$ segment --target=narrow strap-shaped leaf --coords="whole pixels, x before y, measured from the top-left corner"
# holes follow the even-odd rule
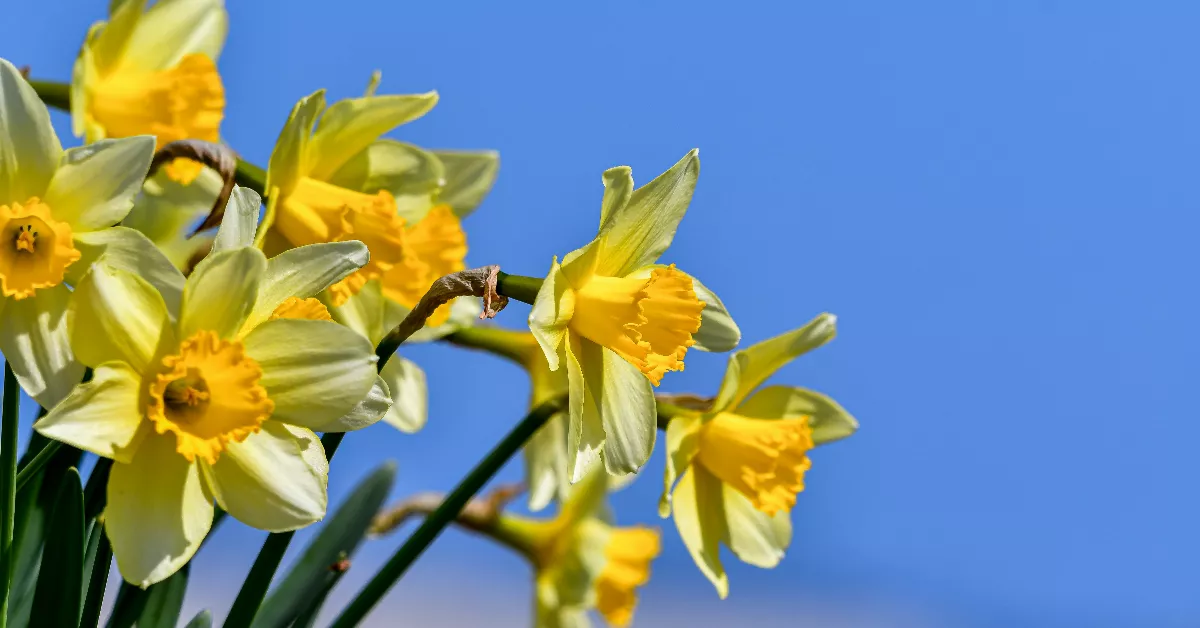
[[[339,567],[326,570],[319,593],[305,603],[290,628],[311,628],[314,624],[319,613],[328,595],[345,573],[345,567]]]
[[[7,625],[10,586],[12,578],[13,550],[13,536],[16,505],[15,500],[16,490],[17,436],[19,409],[20,390],[10,364],[6,360],[4,367],[2,410],[0,414],[0,586],[0,628]]]
[[[36,624],[48,626],[77,626],[80,618],[84,553],[84,531],[82,486],[78,473],[73,467],[65,474],[60,482],[54,506],[47,524],[47,538],[54,540],[44,544],[40,571],[32,607],[36,610]]]
[[[396,464],[390,461],[378,467],[362,480],[333,515],[329,517],[287,575],[264,602],[253,622],[253,628],[285,628],[305,611],[305,607],[317,602],[311,613],[314,617],[331,585],[331,574],[341,573],[335,566],[346,557],[351,556],[364,538],[374,516],[379,512],[391,489],[396,471]]]
[[[84,564],[85,588],[84,604],[79,625],[84,628],[91,628],[98,625],[108,577],[112,560],[112,552],[110,543],[102,523],[96,520],[91,524]],[[89,479],[89,489],[92,484]]]
[[[139,628],[174,628],[178,622],[189,578],[190,563],[185,565],[169,578],[146,589],[146,602],[136,622]]]
[[[106,628],[129,628],[133,626],[145,607],[148,599],[148,590],[141,589],[127,582],[123,582],[113,606]]]
[[[210,610],[206,609],[203,610],[190,620],[188,624],[186,624],[185,628],[211,628],[212,624],[212,615]]]
[[[269,534],[263,545],[233,604],[224,624],[224,628],[243,628],[251,626],[259,610],[264,596],[295,531]]]
[[[9,627],[14,628],[43,625],[33,620],[32,609],[42,559],[43,541],[47,532],[46,526],[53,510],[62,478],[73,467],[79,464],[82,452],[72,447],[57,448],[40,472],[35,475],[26,489],[17,493],[17,519],[14,537],[14,553],[13,574],[8,613]],[[34,456],[27,450],[30,458]]]

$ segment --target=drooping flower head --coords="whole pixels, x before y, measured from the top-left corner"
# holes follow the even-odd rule
[[[367,248],[357,241],[299,247],[269,260],[251,244],[259,207],[258,194],[237,188],[215,240],[213,250],[186,280],[180,299],[168,298],[142,277],[99,260],[76,288],[69,315],[71,344],[82,363],[94,369],[92,380],[78,386],[34,426],[40,433],[113,460],[104,523],[123,578],[143,588],[167,578],[190,559],[209,530],[215,503],[245,524],[269,531],[293,530],[322,519],[326,506],[327,461],[314,431],[339,433],[375,423],[391,405],[386,385],[376,376],[374,349],[363,337],[336,323],[312,296],[367,262]],[[167,262],[159,258],[155,272],[183,277]]]
[[[835,317],[824,313],[802,328],[762,342],[733,354],[717,397],[708,411],[673,416],[667,427],[667,465],[659,514],[666,518],[673,511],[678,530],[699,568],[713,583],[722,599],[728,594],[728,581],[719,557],[719,543],[724,543],[743,561],[766,569],[777,565],[791,541],[790,512],[804,486],[804,477],[811,464],[807,454],[813,447],[847,437],[857,430],[857,421],[828,396],[800,387],[774,386],[758,389],[769,376],[798,356],[831,340],[835,334]]]
[[[650,564],[661,551],[660,533],[657,529],[643,526],[617,527],[599,516],[606,496],[607,476],[602,470],[588,476],[578,485],[555,518],[550,520],[534,520],[505,513],[500,515],[495,535],[525,555],[535,567],[536,623],[537,628],[588,627],[587,613],[594,609],[612,626],[626,626],[631,622],[637,602],[636,590],[648,582],[650,575]]]
[[[609,472],[618,476],[635,472],[650,457],[655,437],[655,405],[653,389],[668,371],[682,370],[688,348],[723,351],[734,347],[741,335],[717,298],[695,279],[674,267],[655,263],[669,246],[692,197],[699,171],[698,151],[693,150],[665,173],[635,191],[629,167],[616,167],[605,172],[599,235],[587,245],[566,255],[560,265],[556,257],[534,303],[528,322],[553,372],[565,367],[568,376],[570,417],[568,444],[571,478],[576,481],[602,455]]]
[[[71,107],[74,133],[90,143],[103,138],[155,135],[158,148],[175,140],[194,139],[217,142],[225,105],[224,87],[215,65],[226,36],[228,21],[223,0],[159,0],[147,11],[146,0],[123,0],[113,3],[109,21],[93,24],[75,65],[71,87]],[[164,168],[173,180],[188,184],[200,174],[204,166],[191,160],[178,159]]]
[[[279,137],[269,163],[267,186],[275,217],[266,244],[269,250],[307,244],[355,239],[363,241],[371,251],[371,262],[329,289],[332,305],[341,306],[371,282],[377,280],[384,298],[410,309],[440,276],[465,269],[466,239],[459,220],[482,199],[495,175],[495,153],[443,153],[446,164],[436,154],[396,140],[380,139],[381,135],[428,112],[437,103],[437,94],[368,96],[340,101],[326,108],[323,90],[302,99],[294,108]],[[446,306],[428,322],[432,327],[444,323],[450,314]],[[450,175],[458,181],[452,189],[446,185]]]
[[[67,336],[66,312],[72,293],[68,286],[77,283],[92,262],[106,252],[113,265],[137,268],[143,256],[159,256],[151,243],[130,229],[114,227],[128,212],[153,155],[154,138],[138,137],[100,142],[64,152],[50,122],[48,112],[28,83],[9,62],[0,58],[0,348],[24,390],[44,407],[52,407],[81,379],[84,369],[73,356]],[[153,275],[146,278],[177,297],[183,283]]]

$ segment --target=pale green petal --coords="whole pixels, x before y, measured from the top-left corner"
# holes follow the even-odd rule
[[[598,410],[604,434],[604,461],[609,474],[622,475],[637,472],[650,457],[656,437],[656,407],[652,384],[638,368],[613,352],[594,343],[585,341],[581,343],[578,357],[582,370],[585,394]],[[585,413],[589,405],[585,402]]]
[[[352,157],[370,145],[390,130],[424,115],[437,103],[438,97],[436,91],[418,95],[391,95],[346,99],[333,104],[323,114],[312,137],[306,153],[311,160],[309,164],[311,177],[321,180],[327,180]]]
[[[268,263],[260,250],[248,247],[212,254],[199,263],[187,281],[183,296],[179,327],[180,340],[187,339],[200,330],[214,331],[220,338],[233,338],[242,327],[255,303],[260,283]]]
[[[672,418],[667,425],[666,434],[666,462],[664,476],[664,488],[659,502],[658,513],[663,518],[669,517],[671,510],[671,493],[678,475],[687,470],[698,449],[698,431],[701,423],[700,417],[681,415]]]
[[[76,234],[114,226],[128,214],[141,187],[154,153],[155,139],[151,136],[137,136],[118,139],[108,139],[66,150],[43,198],[50,207],[55,219],[67,222]]]
[[[218,58],[225,41],[228,27],[228,17],[222,0],[158,0],[142,17],[128,44],[126,63],[146,70],[164,70],[176,66],[186,54],[202,53],[214,60]]]
[[[222,219],[213,243],[212,253],[252,246],[255,234],[261,206],[261,196],[253,190],[239,186],[235,186],[226,205]]]
[[[43,407],[51,408],[61,401],[82,378],[84,366],[75,359],[70,347],[67,319],[67,309],[71,293],[64,284],[60,284],[51,288],[38,290],[33,296],[22,300],[6,299],[7,303],[0,313],[0,351],[11,366],[21,387]]]
[[[107,505],[105,511],[105,527],[121,574],[125,580],[137,586],[146,587],[166,579],[186,563],[195,553],[209,530],[213,515],[212,497],[204,483],[199,467],[176,452],[174,437],[151,434],[142,441],[131,464],[113,464],[107,488]]]
[[[728,595],[728,580],[719,556],[719,542],[727,535],[721,483],[701,466],[695,465],[682,475],[673,493],[673,515],[677,528],[684,543],[700,571],[713,583],[721,599]]]
[[[542,284],[532,306],[528,319],[528,323],[532,333],[542,349],[551,371],[557,371],[559,367],[559,355],[567,337],[567,325],[574,311],[574,294],[562,273],[556,257],[550,270]]]
[[[380,372],[380,376],[386,381],[387,389],[390,390],[391,406],[384,418],[387,423],[403,432],[412,433],[418,431],[425,425],[428,414],[427,387],[425,373],[414,363],[398,355],[393,355]]]
[[[772,386],[761,389],[737,408],[737,414],[748,417],[767,419],[808,417],[814,443],[820,445],[845,438],[853,434],[858,428],[857,420],[836,402],[827,396],[804,388],[783,386]]]
[[[33,89],[9,61],[0,58],[0,204],[25,203],[30,197],[43,197],[57,166],[62,150],[58,139],[51,125],[47,109]]]
[[[382,190],[388,191],[396,200],[399,215],[411,225],[423,219],[433,205],[432,199],[444,181],[444,169],[439,159],[431,153],[416,146],[388,139],[381,139],[373,142],[350,158],[328,177],[328,182],[349,189],[372,193]]]
[[[329,423],[324,424],[315,430],[321,432],[345,432],[358,430],[373,425],[383,418],[393,406],[393,397],[386,381],[378,376],[375,382],[365,397],[361,400],[345,415]]]
[[[340,306],[335,306],[326,298],[328,294],[322,294],[322,300],[334,320],[352,329],[369,340],[372,346],[376,346],[388,330],[385,324],[385,299],[382,295],[379,281],[373,280],[364,285],[359,291]]]
[[[89,109],[88,96],[88,88],[98,75],[92,49],[94,42],[104,27],[104,22],[96,22],[91,25],[85,37],[78,56],[73,66],[71,82],[69,89],[69,100],[72,128],[72,132],[75,137],[83,137],[88,130],[88,123],[86,113]]]
[[[321,442],[312,431],[269,420],[264,423],[261,430],[239,443],[230,443],[215,464],[208,469],[217,503],[238,520],[252,527],[273,532],[289,531],[304,527],[322,519],[326,513],[328,464]]]
[[[141,374],[125,363],[111,362],[98,366],[89,382],[76,386],[65,399],[35,423],[34,429],[44,436],[128,465],[132,461],[138,441],[147,434],[138,430],[143,424],[143,405],[141,401]]]
[[[597,352],[603,349],[588,340],[569,335],[567,341],[562,343],[567,371],[569,418],[567,444],[568,442],[568,471],[572,482],[579,482],[587,472],[598,466],[604,446],[605,437],[601,413],[596,400],[587,388],[586,376],[578,356],[583,352],[582,345],[591,345]]]
[[[605,224],[613,213],[623,209],[628,203],[634,187],[631,168],[627,166],[618,166],[605,171],[601,177],[605,188],[601,206],[600,228],[603,229]]]
[[[81,253],[81,259],[67,268],[67,282],[78,284],[94,262],[101,261],[114,268],[141,276],[160,293],[172,319],[178,318],[185,282],[184,276],[144,234],[132,229],[120,226],[77,235],[73,243]]]
[[[605,507],[610,481],[608,474],[598,466],[587,471],[574,487],[569,498],[564,502],[556,519],[557,523],[570,525],[583,524],[595,517]],[[588,539],[581,534],[581,541]]]
[[[831,314],[825,313],[818,316],[801,328],[761,342],[732,354],[719,392],[713,407],[715,412],[737,405],[772,374],[797,357],[832,340],[836,333],[836,317]]]
[[[438,150],[433,152],[443,164],[445,182],[437,197],[437,203],[449,205],[454,213],[461,218],[466,217],[478,207],[493,187],[498,173],[500,157],[496,151],[460,151]]]
[[[705,303],[701,316],[701,327],[693,337],[696,344],[692,347],[703,351],[718,352],[725,352],[734,349],[740,341],[741,337],[740,330],[717,295],[710,290],[693,276],[693,288],[698,299]]]
[[[284,127],[281,131],[269,160],[265,189],[269,191],[278,187],[282,195],[290,194],[301,177],[309,173],[309,165],[306,156],[313,127],[317,117],[325,107],[324,90],[320,90],[301,99],[293,108]]]
[[[305,298],[313,297],[367,263],[369,256],[368,247],[357,241],[313,244],[290,249],[268,260],[253,309],[244,326],[243,333],[247,332],[268,319],[278,306],[290,297]]]
[[[790,512],[782,510],[771,516],[755,508],[747,498],[735,489],[725,484],[721,484],[724,502],[723,506],[726,521],[724,541],[741,561],[762,568],[771,568],[777,565],[783,557],[791,539]]]
[[[567,456],[567,424],[569,420],[569,413],[558,413],[551,417],[530,439],[524,447],[524,459],[526,483],[528,487],[528,506],[531,511],[540,511],[556,499],[561,501],[566,498],[570,484]]]
[[[277,319],[258,326],[244,340],[247,355],[257,361],[264,371],[261,382],[276,407],[271,418],[315,430],[345,415],[368,394],[376,379],[375,364],[377,360],[372,347],[361,335],[334,322],[296,319]]]
[[[161,169],[145,182],[141,194],[136,197],[132,208],[121,224],[144,234],[160,248],[181,248],[181,244],[189,239],[201,219],[208,216],[223,185],[223,180],[215,170],[206,167],[202,169],[198,177],[186,186],[172,180],[165,169]],[[180,259],[163,250],[177,267],[183,267],[188,260],[186,256]]]
[[[81,363],[94,367],[115,360],[127,363],[139,372],[145,371],[156,353],[158,347],[174,345],[173,330],[166,307],[159,293],[144,279],[131,273],[115,269],[104,263],[97,263],[75,290],[69,311],[69,324],[72,347]]]
[[[633,191],[624,205],[609,212],[600,228],[600,235],[607,237],[597,272],[602,275],[620,277],[655,262],[669,246],[691,200],[699,172],[698,150],[693,150],[670,169],[649,183]]]
[[[125,60],[128,45],[144,14],[146,0],[127,0],[111,11],[110,20],[102,26],[97,35],[89,40],[89,45],[97,70],[101,74],[105,74],[118,68]]]

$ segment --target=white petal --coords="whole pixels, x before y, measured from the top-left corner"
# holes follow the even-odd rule
[[[105,526],[120,571],[125,580],[137,586],[146,587],[161,581],[173,574],[193,556],[209,530],[213,514],[212,497],[204,483],[198,465],[189,462],[175,450],[175,439],[170,435],[149,434],[139,447],[131,464],[113,464],[108,484]]]
[[[568,334],[568,341],[562,344],[568,379],[568,392],[569,418],[567,442],[568,446],[568,468],[571,482],[579,482],[600,460],[604,446],[605,438],[601,414],[592,390],[588,389],[586,376],[578,356],[584,352],[583,345],[590,345],[597,351],[602,349],[590,341]]]
[[[97,367],[90,381],[75,387],[65,399],[35,423],[34,428],[42,435],[126,464],[132,461],[139,438],[146,436],[144,431],[139,434],[139,428],[144,425],[141,398],[141,374],[122,362],[110,362]]]
[[[722,302],[715,294],[698,280],[693,277],[693,288],[698,299],[706,304],[701,314],[701,327],[693,337],[695,343],[694,348],[705,351],[716,352],[725,352],[734,349],[740,341],[741,337],[740,330]]]
[[[719,542],[725,535],[725,520],[722,506],[721,483],[701,466],[694,466],[682,475],[673,493],[674,519],[681,537],[698,568],[713,584],[722,600],[728,595],[728,580],[719,556]]]
[[[62,149],[58,139],[51,125],[47,109],[33,89],[10,62],[0,58],[0,204],[23,203],[32,197],[43,197],[57,166]]]
[[[559,367],[560,346],[564,346],[567,336],[567,326],[574,311],[574,294],[561,270],[556,257],[536,296],[528,318],[528,323],[532,333],[542,349],[551,371],[557,371]]]
[[[730,486],[722,484],[721,488],[724,502],[723,507],[726,523],[724,540],[735,554],[744,562],[762,568],[771,568],[777,565],[783,557],[791,539],[790,513],[782,510],[771,516],[755,508],[745,496]]]
[[[385,324],[385,310],[388,300],[383,297],[379,281],[374,280],[365,284],[359,291],[340,306],[334,306],[328,299],[326,294],[321,296],[334,320],[352,329],[369,340],[372,346],[377,346],[389,328]]]
[[[243,334],[267,320],[277,307],[290,297],[307,298],[314,296],[367,263],[369,256],[368,248],[359,241],[315,244],[293,248],[268,260],[254,307],[243,329]]]
[[[732,354],[714,406],[715,412],[738,404],[772,374],[797,357],[832,340],[836,333],[836,317],[826,313],[818,316],[801,328],[761,342]]]
[[[648,459],[653,450],[657,429],[656,405],[652,385],[639,369],[610,350],[590,342],[581,344],[582,351],[579,356],[584,378],[586,393],[598,407],[605,437],[604,458],[607,471],[613,475],[623,475],[637,472]]]
[[[411,433],[418,431],[425,425],[428,415],[427,389],[425,373],[414,363],[398,355],[392,355],[379,374],[390,389],[391,407],[383,418],[387,423],[404,432]]]
[[[687,470],[698,449],[698,441],[697,436],[700,425],[700,418],[696,416],[675,416],[669,422],[666,431],[666,463],[664,475],[664,488],[659,503],[659,515],[664,518],[670,515],[670,496],[675,482],[679,474]]]
[[[367,394],[352,410],[345,415],[331,422],[321,426],[315,431],[326,432],[345,432],[358,430],[375,424],[386,415],[393,406],[393,396],[386,381],[381,377],[377,377],[376,381]]]
[[[261,430],[239,443],[231,443],[209,470],[217,503],[241,522],[256,528],[273,532],[294,530],[321,520],[326,513],[328,464],[321,442],[311,431],[270,420],[264,423]]]
[[[180,319],[180,340],[185,339],[202,330],[214,331],[222,338],[233,338],[242,327],[255,303],[260,283],[267,266],[266,259],[258,249],[246,247],[213,254],[205,258],[196,268],[188,279],[184,290]]]
[[[38,290],[33,296],[22,300],[7,299],[7,303],[0,313],[0,350],[11,366],[22,388],[44,408],[51,408],[64,398],[82,378],[84,366],[75,359],[70,347],[67,319],[67,309],[71,294],[65,285],[60,284],[51,288]]]
[[[527,442],[524,448],[525,475],[529,493],[528,502],[530,511],[538,511],[544,508],[554,499],[562,500],[566,497],[570,482],[567,459],[567,424],[569,417],[567,413],[558,413],[551,417]]]
[[[372,348],[363,337],[351,330],[334,322],[296,319],[278,319],[260,325],[244,339],[247,355],[257,361],[264,371],[261,382],[276,407],[271,418],[316,430],[345,415],[368,394],[377,377],[375,366],[377,359]]]
[[[136,195],[140,191],[154,153],[155,139],[151,136],[137,136],[125,138],[101,140],[91,144],[70,149],[65,152],[44,197],[56,219],[68,222],[77,234],[113,226],[118,223],[129,213]]]
[[[252,246],[261,207],[261,196],[253,190],[239,186],[235,186],[226,205],[220,226],[213,243],[212,253]]]
[[[128,363],[138,372],[146,370],[162,341],[173,345],[173,331],[164,302],[154,287],[137,275],[113,268],[104,262],[95,264],[76,289],[71,300],[69,321],[73,347],[82,364],[94,367],[115,360]]]
[[[178,317],[185,279],[180,272],[145,235],[135,230],[120,226],[76,235],[74,244],[81,253],[81,259],[68,267],[67,280],[74,284],[78,284],[93,262],[100,260],[114,268],[131,273],[143,278],[159,292],[173,320]]]

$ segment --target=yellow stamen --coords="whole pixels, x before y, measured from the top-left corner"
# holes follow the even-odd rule
[[[175,140],[196,139],[217,142],[225,105],[223,84],[213,61],[207,55],[196,53],[185,56],[174,68],[156,72],[118,71],[103,77],[88,88],[88,117],[91,122],[103,128],[107,137],[125,137],[144,134],[157,136],[157,149]],[[166,171],[171,178],[187,185],[199,174],[204,166],[194,161],[179,159],[167,165]]]
[[[642,527],[612,529],[605,551],[606,562],[595,584],[597,610],[601,613],[609,624],[616,626],[625,626],[630,623],[637,602],[636,589],[648,582],[650,575],[650,564],[661,550],[660,537],[658,530]]]
[[[274,310],[268,320],[285,319],[297,319],[333,321],[328,309],[319,300],[312,298],[301,299],[293,296],[288,298]]]
[[[162,358],[162,370],[149,385],[147,415],[160,435],[170,431],[176,435],[177,451],[191,462],[198,456],[212,465],[230,442],[240,442],[258,430],[275,408],[260,380],[263,372],[257,362],[245,355],[242,342],[222,340],[212,331],[200,331],[180,344],[179,353]]]
[[[0,205],[0,294],[19,300],[33,296],[37,290],[55,286],[62,282],[67,268],[81,257],[81,253],[74,248],[70,224],[54,220],[49,207],[35,197],[22,204]]]
[[[804,490],[804,473],[812,466],[806,452],[814,446],[808,419],[802,418],[769,420],[748,418],[729,413],[721,413],[701,426],[699,434],[699,448],[696,460],[719,479],[745,495],[758,510],[770,515],[782,510],[789,511],[794,506],[797,494]]]
[[[404,223],[396,214],[395,202],[390,193],[382,190],[374,194],[366,194],[313,179],[304,176],[278,206],[275,224],[286,239],[297,246],[323,242],[359,240],[369,248],[370,262],[361,268],[329,288],[334,305],[341,305],[371,280],[379,277],[403,259]]]
[[[464,270],[467,250],[466,236],[461,226],[461,222],[447,204],[433,207],[424,218],[415,225],[405,230],[403,245],[403,260],[384,274],[381,285],[385,296],[409,308],[413,308],[435,281],[444,275]],[[450,306],[448,302],[437,309],[427,321],[427,325],[436,326],[444,323],[449,317]]]
[[[647,279],[592,276],[576,292],[575,312],[569,324],[571,329],[596,343],[609,348],[637,367],[657,386],[666,372],[683,370],[686,349],[694,344],[693,335],[699,330],[704,303],[696,297],[691,277],[671,267],[655,269]]]

